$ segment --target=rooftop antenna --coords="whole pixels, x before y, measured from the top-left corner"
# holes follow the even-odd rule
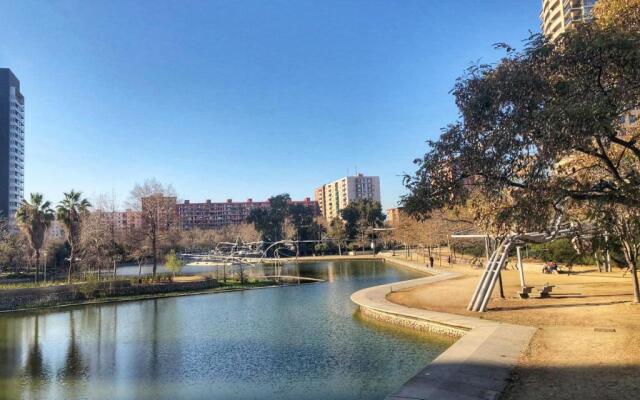
[[[355,167],[355,176],[357,176],[358,175],[357,164]]]

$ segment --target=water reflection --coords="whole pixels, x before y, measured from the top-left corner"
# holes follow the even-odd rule
[[[412,277],[411,273],[370,262],[334,262],[324,263],[290,264],[283,266],[283,273],[326,279],[327,283],[221,294],[205,295],[69,308],[51,312],[11,314],[0,317],[0,392],[12,398],[37,399],[73,398],[121,399],[160,399],[183,398],[222,399],[264,398],[269,399],[368,399],[383,398],[440,353],[450,343],[361,318],[349,300],[350,293],[363,287]]]
[[[368,271],[363,271],[359,270],[353,271],[347,262],[324,262],[325,268],[317,268],[319,262],[310,262],[296,263],[293,259],[289,262],[285,262],[283,265],[277,266],[272,264],[223,265],[188,264],[183,267],[181,273],[185,275],[200,274],[205,274],[216,278],[222,280],[224,276],[231,277],[238,277],[241,269],[247,277],[257,277],[281,275],[309,277],[323,279],[332,282],[337,279],[341,279],[347,277],[353,277],[354,272],[360,276],[364,274],[369,277],[375,276],[379,273],[384,273],[384,263],[378,262],[368,262],[375,267]],[[139,266],[128,265],[118,267],[117,271],[117,275],[122,276],[137,276],[139,271]],[[141,269],[142,275],[150,275],[152,272],[152,265],[144,265]],[[157,269],[158,273],[167,273],[168,271],[163,264],[158,264]]]

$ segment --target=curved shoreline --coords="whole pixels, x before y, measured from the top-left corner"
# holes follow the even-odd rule
[[[193,296],[211,294],[219,294],[251,290],[278,288],[284,287],[315,284],[324,282],[323,280],[310,278],[301,278],[307,282],[291,283],[282,283],[259,286],[243,286],[215,287],[202,289],[186,290],[181,290],[153,293],[145,294],[114,296],[101,297],[92,299],[63,301],[50,304],[35,306],[23,307],[11,309],[0,310],[0,315],[14,313],[28,312],[52,310],[80,306],[130,302],[176,297]]]
[[[386,398],[395,400],[404,399],[498,399],[506,387],[511,373],[523,351],[527,348],[537,328],[503,323],[471,317],[412,308],[393,303],[385,298],[392,290],[405,289],[455,278],[462,274],[432,269],[407,261],[382,256],[387,262],[433,275],[428,277],[366,288],[352,294],[351,299],[364,314],[379,320],[420,330],[460,337],[455,343],[395,392]]]

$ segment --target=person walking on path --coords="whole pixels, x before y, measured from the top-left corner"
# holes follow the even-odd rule
[[[431,255],[429,258],[429,262],[430,268],[434,268],[434,259]]]

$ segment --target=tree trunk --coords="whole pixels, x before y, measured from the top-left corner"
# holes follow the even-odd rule
[[[71,281],[72,269],[73,265],[74,253],[74,248],[71,244],[70,246],[70,257],[69,261],[68,278],[68,282],[70,285]]]
[[[156,240],[157,240],[155,234],[152,240],[152,255],[153,259],[152,278],[154,282],[156,279],[157,259],[157,244]]]
[[[631,276],[633,284],[634,296],[634,300],[636,303],[640,303],[640,289],[637,274],[637,267],[635,262],[631,266]]]
[[[35,262],[36,266],[35,273],[35,282],[37,285],[38,281],[39,270],[40,258],[40,253],[39,249],[36,249],[35,254]]]
[[[631,277],[633,285],[634,296],[634,300],[636,303],[640,303],[640,288],[637,275],[637,251],[632,250],[632,244],[625,240],[621,240],[622,244],[623,253],[629,269],[631,273]]]
[[[597,269],[598,267],[598,272],[602,272],[602,267],[598,257],[597,251],[595,252],[594,252],[593,256],[596,263]]]

